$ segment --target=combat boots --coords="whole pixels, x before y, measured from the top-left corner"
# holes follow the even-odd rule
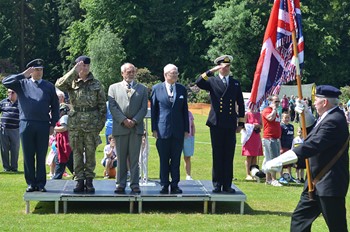
[[[76,193],[84,192],[84,180],[77,180],[77,182],[76,187],[72,190]]]
[[[86,192],[89,193],[94,193],[95,191],[95,189],[92,182],[93,182],[93,179],[91,178],[87,178],[86,181],[86,186],[85,184],[86,190]]]

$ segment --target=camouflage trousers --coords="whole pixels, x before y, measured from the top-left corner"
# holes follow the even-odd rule
[[[95,172],[94,172],[96,165],[96,156],[95,152],[99,142],[99,133],[95,131],[95,132],[74,131],[70,131],[69,134],[70,144],[72,148],[73,152],[73,163],[75,176],[75,180],[84,180],[88,178],[95,178]]]

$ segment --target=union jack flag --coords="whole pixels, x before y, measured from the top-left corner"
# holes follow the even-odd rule
[[[266,30],[260,55],[256,68],[251,94],[248,104],[249,108],[255,108],[260,106],[267,96],[274,94],[278,94],[280,90],[280,86],[290,81],[295,80],[297,69],[298,61],[301,68],[303,67],[304,59],[304,41],[302,33],[300,4],[299,0],[275,0]],[[293,57],[292,31],[296,30],[296,37],[298,44],[298,60]]]

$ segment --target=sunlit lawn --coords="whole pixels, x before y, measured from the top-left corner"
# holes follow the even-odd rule
[[[23,159],[20,157],[20,174],[11,174],[0,172],[0,231],[119,231],[250,231],[289,231],[290,217],[298,201],[302,187],[295,185],[278,188],[259,183],[245,181],[244,159],[241,155],[240,135],[238,134],[234,166],[235,185],[239,187],[247,196],[244,215],[239,215],[240,203],[233,203],[217,202],[216,214],[203,214],[203,203],[199,202],[182,203],[176,202],[143,202],[143,214],[129,214],[129,204],[125,202],[111,202],[107,203],[95,202],[70,202],[67,214],[54,214],[54,202],[31,202],[31,214],[25,215],[25,203],[22,198],[26,187],[23,175]],[[195,154],[192,160],[192,175],[194,179],[211,180],[211,151],[209,131],[205,124],[206,116],[195,114],[196,134]],[[159,179],[159,161],[155,146],[155,140],[149,136],[150,149],[149,162],[149,179]],[[104,143],[97,148],[97,165],[96,169],[97,179],[103,179],[103,170],[101,162]],[[328,231],[323,218],[319,217],[314,223],[312,231]],[[348,195],[347,199],[348,219],[349,217],[350,201]],[[183,164],[181,170],[181,178],[185,179],[185,174]],[[59,211],[62,212],[62,204]]]

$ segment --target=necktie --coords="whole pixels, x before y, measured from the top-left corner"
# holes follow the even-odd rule
[[[34,82],[38,87],[39,83],[38,81],[34,81]]]
[[[170,93],[169,98],[170,102],[174,102],[173,93],[173,89],[174,91],[173,87],[174,89],[173,85],[169,85],[171,86],[169,87]]]
[[[128,86],[129,91],[130,90],[132,86],[131,87],[131,83],[128,83],[127,88]]]
[[[223,77],[222,80],[223,82],[225,87],[227,87],[227,82],[226,77]]]

